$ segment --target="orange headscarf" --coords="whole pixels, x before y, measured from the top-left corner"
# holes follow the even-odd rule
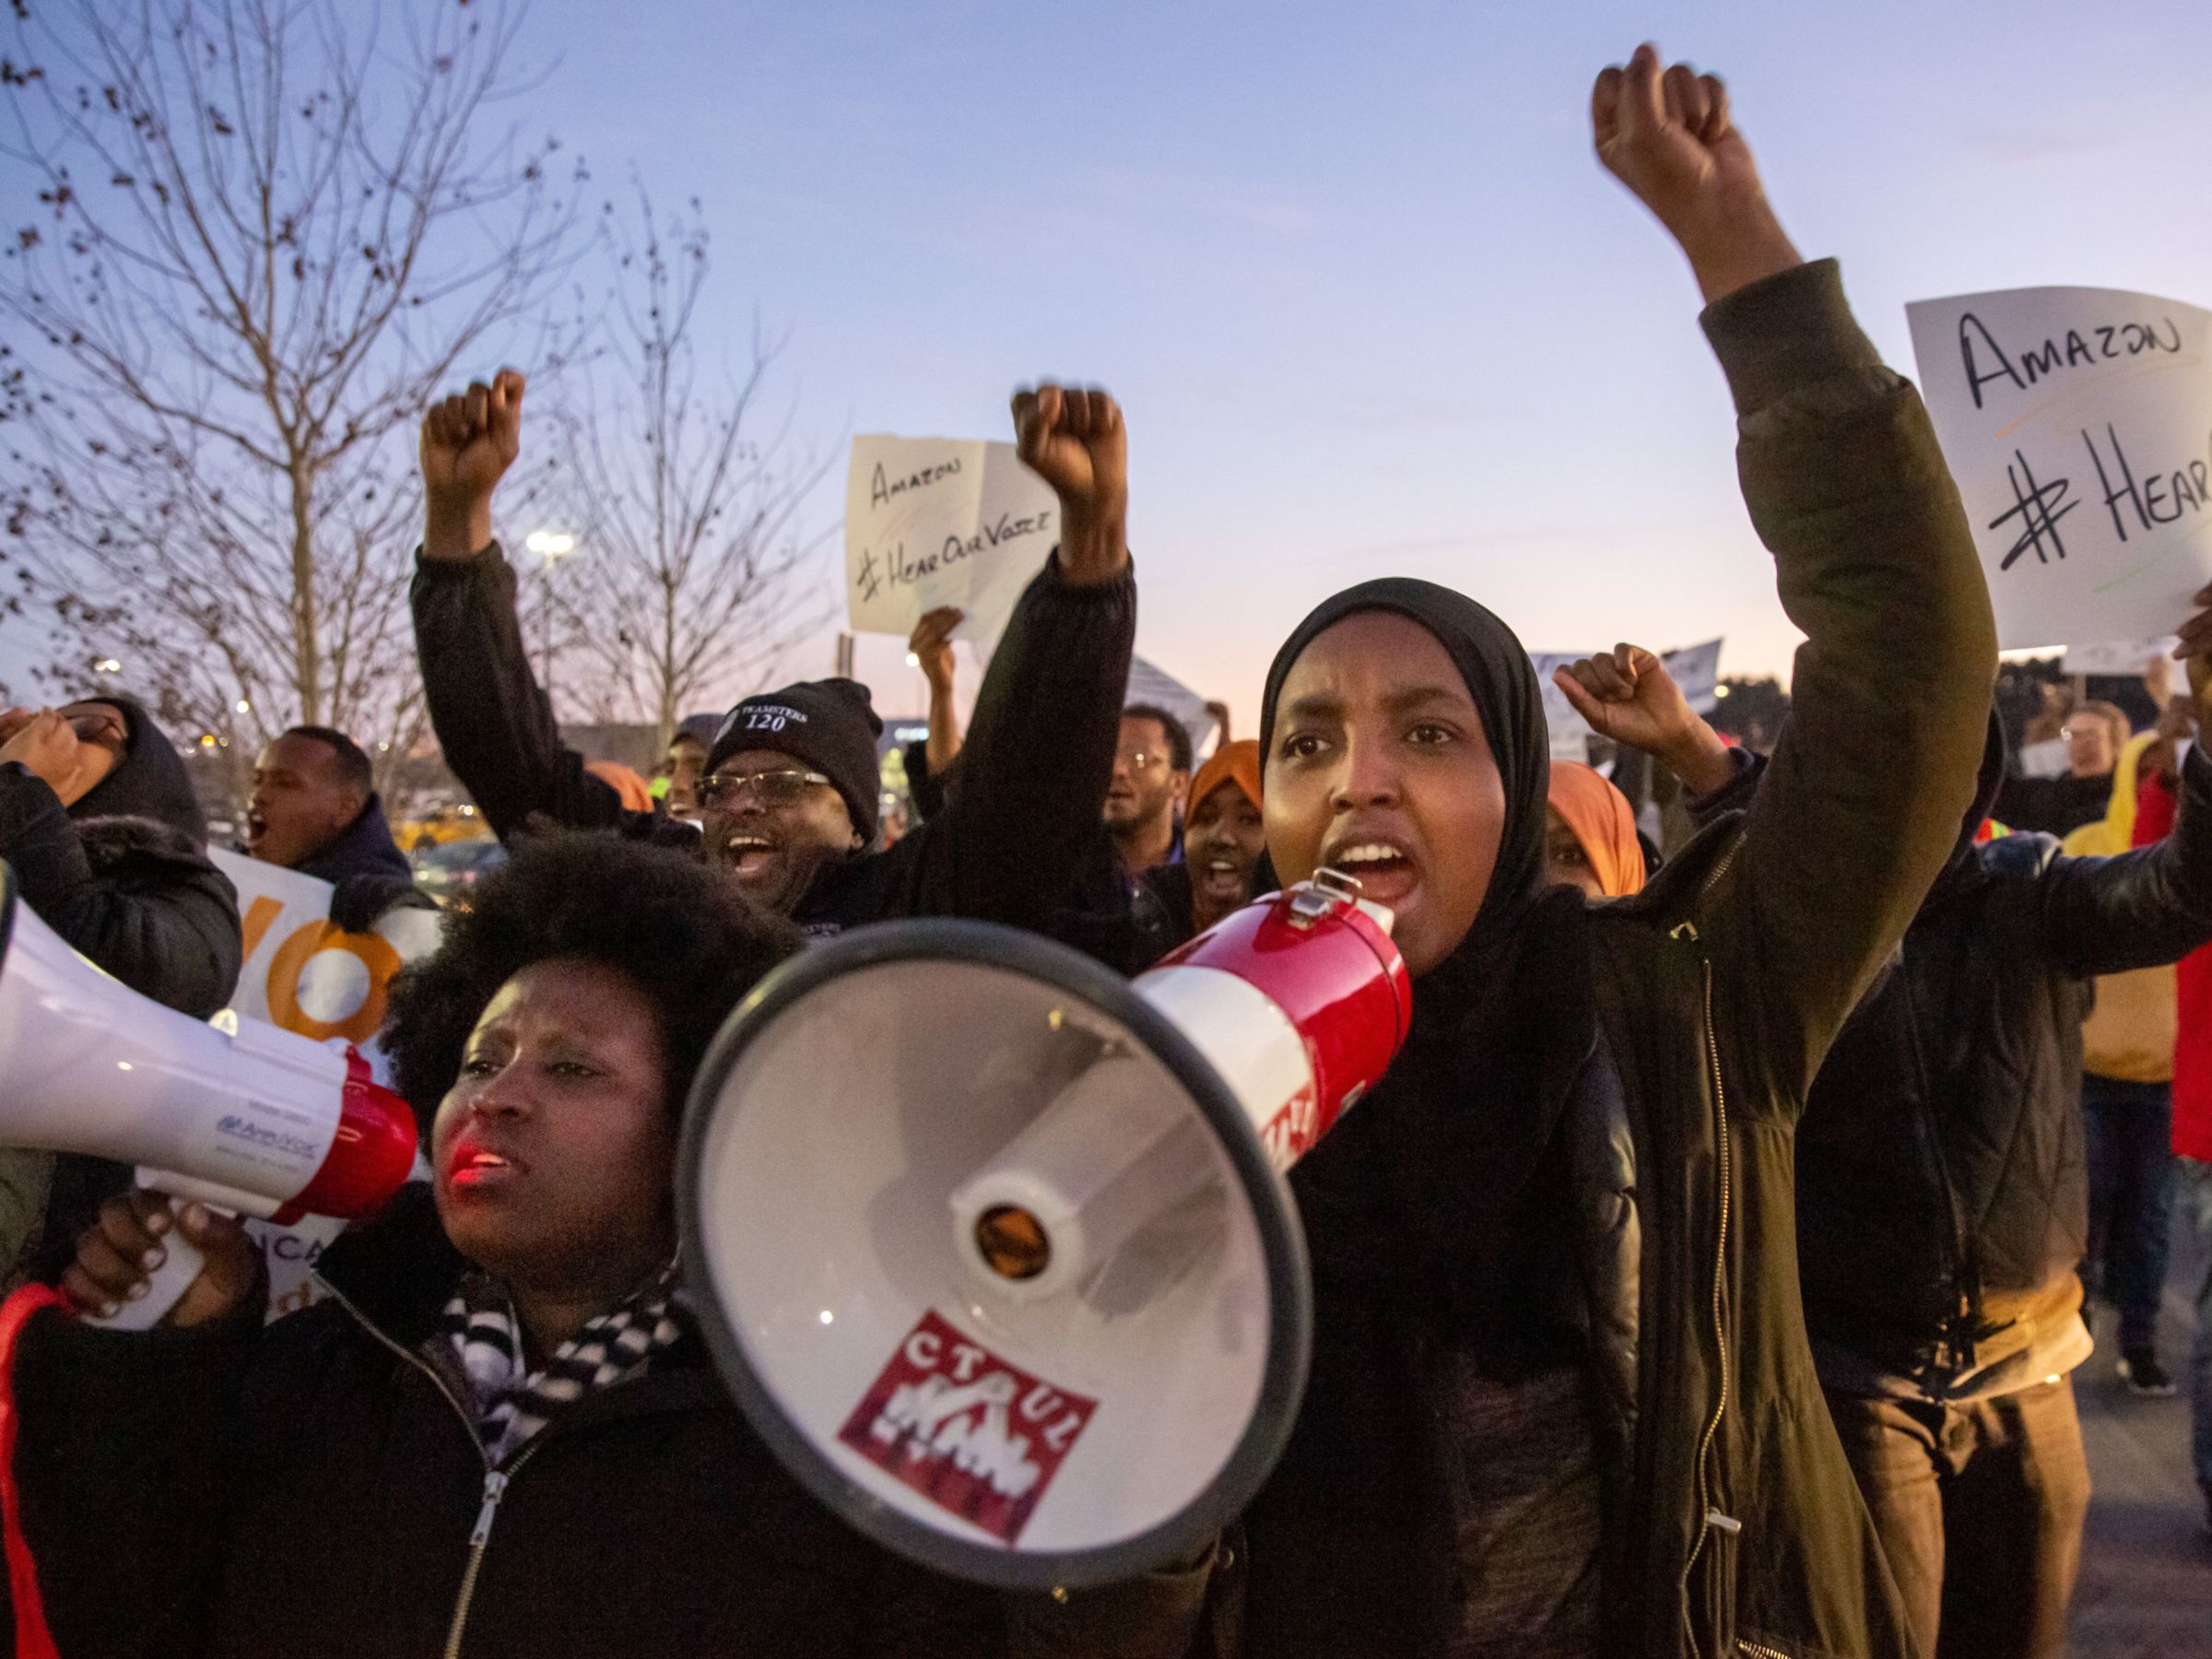
[[[1622,897],[1640,891],[1646,878],[1644,860],[1630,806],[1619,790],[1590,766],[1577,762],[1554,760],[1550,772],[1549,804],[1573,832],[1607,897]]]
[[[652,812],[655,806],[650,786],[644,778],[633,769],[613,761],[594,760],[586,763],[586,770],[616,790],[625,809],[641,812]]]
[[[1249,739],[1221,744],[1195,774],[1187,795],[1186,818],[1223,782],[1235,782],[1254,806],[1260,806],[1262,795],[1260,754],[1258,741]]]

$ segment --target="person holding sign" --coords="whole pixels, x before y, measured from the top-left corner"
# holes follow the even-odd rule
[[[1821,1401],[1799,1310],[1792,1209],[1794,1129],[1818,1060],[1943,867],[1970,800],[1996,663],[1994,629],[1970,530],[1913,388],[1882,364],[1850,314],[1832,263],[1806,264],[1776,221],[1720,84],[1645,47],[1597,78],[1592,108],[1599,158],[1656,216],[1688,256],[1740,418],[1739,477],[1791,618],[1804,631],[1789,722],[1752,811],[1666,865],[1639,896],[1599,906],[1545,881],[1548,738],[1528,653],[1500,620],[1467,596],[1408,578],[1368,582],[1327,599],[1293,630],[1268,673],[1261,719],[1267,853],[1286,884],[1334,866],[1396,913],[1395,937],[1414,979],[1411,1032],[1392,1070],[1290,1174],[1312,1258],[1315,1325],[1310,1383],[1282,1460],[1245,1517],[1235,1571],[1248,1652],[1276,1659],[1326,1655],[1921,1654]]]
[[[385,912],[399,905],[429,905],[415,886],[411,868],[392,836],[368,755],[352,738],[330,727],[293,726],[266,746],[257,758],[240,850],[259,861],[275,864],[333,884],[330,919],[347,933],[367,933]]]
[[[845,678],[806,682],[747,699],[732,710],[711,747],[699,787],[702,826],[623,809],[618,795],[562,746],[547,700],[533,677],[514,613],[514,576],[491,535],[491,497],[520,449],[524,376],[510,369],[431,408],[422,425],[427,527],[411,594],[428,704],[447,759],[503,841],[537,818],[688,847],[721,869],[748,898],[820,935],[886,918],[947,913],[1043,930],[1065,903],[1097,841],[1134,636],[1135,599],[1126,547],[1126,438],[1121,408],[1107,393],[1046,383],[1012,400],[1020,456],[1058,495],[1063,532],[1058,548],[1025,593],[990,665],[960,759],[960,783],[942,815],[877,852],[877,719],[865,688]]]

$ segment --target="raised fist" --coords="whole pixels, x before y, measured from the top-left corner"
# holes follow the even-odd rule
[[[420,461],[424,480],[428,529],[425,550],[434,557],[466,557],[489,543],[489,503],[495,488],[519,453],[520,411],[525,386],[524,374],[503,368],[489,384],[473,382],[465,392],[434,403],[422,420]]]
[[[1127,488],[1125,428],[1121,410],[1110,394],[1098,388],[1067,388],[1047,382],[1033,390],[1018,390],[1012,400],[1018,453],[1023,462],[1053,487],[1060,500],[1063,519],[1062,575],[1078,584],[1104,580],[1118,573],[1126,560],[1125,534]]]
[[[1697,794],[1708,794],[1732,778],[1734,764],[1710,724],[1692,710],[1659,656],[1643,648],[1622,642],[1610,653],[1585,658],[1555,671],[1554,682],[1595,732],[1621,745],[1642,750],[1667,765]]]
[[[1655,47],[1640,45],[1626,66],[1609,66],[1599,74],[1592,93],[1593,135],[1600,159],[1664,224],[1687,252],[1709,302],[1748,283],[1802,263],[1768,205],[1749,147],[1732,122],[1726,89],[1718,78],[1680,64],[1663,70]]]

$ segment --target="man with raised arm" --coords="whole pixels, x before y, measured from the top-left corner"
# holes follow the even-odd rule
[[[841,677],[798,683],[739,701],[717,733],[698,787],[704,827],[630,810],[562,744],[547,700],[532,675],[515,614],[515,577],[492,535],[493,490],[519,452],[524,377],[506,369],[430,409],[420,436],[428,522],[411,596],[428,702],[447,760],[503,840],[539,818],[693,846],[757,902],[819,934],[902,915],[951,914],[1044,930],[1065,902],[1097,841],[1100,809],[1110,778],[1135,629],[1135,599],[1125,539],[1125,430],[1120,406],[1103,391],[1047,384],[1018,393],[1012,405],[1020,456],[1056,490],[1061,543],[1016,607],[982,689],[961,759],[961,786],[942,815],[877,852],[878,721],[865,687]]]

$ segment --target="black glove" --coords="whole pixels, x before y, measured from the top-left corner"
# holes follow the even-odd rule
[[[329,911],[329,919],[346,933],[367,933],[387,911],[403,905],[419,908],[435,908],[433,901],[416,888],[410,878],[400,875],[371,871],[357,873],[335,883]]]

